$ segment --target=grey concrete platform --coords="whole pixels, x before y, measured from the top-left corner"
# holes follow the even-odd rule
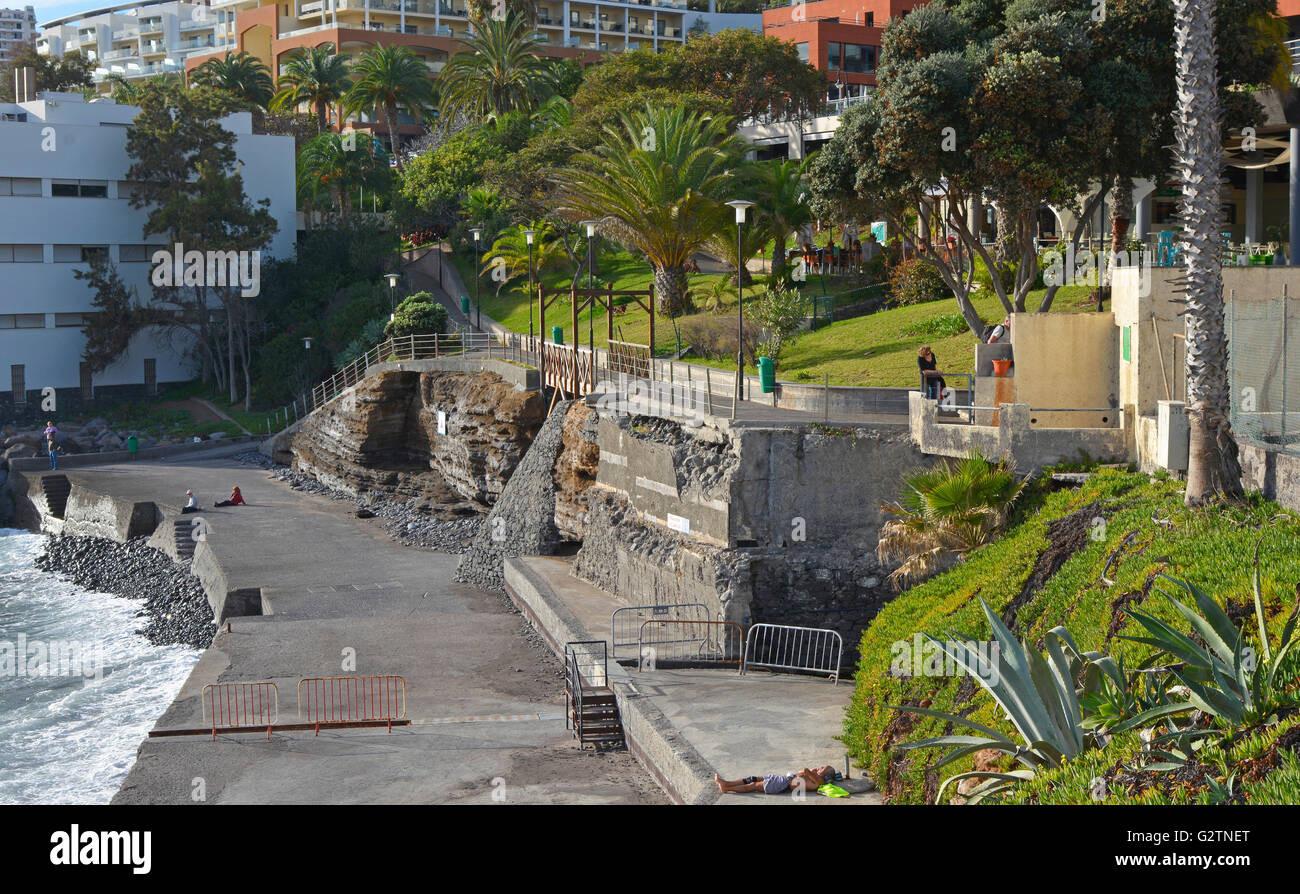
[[[610,682],[617,696],[630,746],[679,802],[733,804],[882,804],[875,791],[835,800],[812,792],[802,799],[758,794],[719,794],[711,776],[716,772],[728,779],[787,772],[830,763],[843,771],[844,747],[835,737],[841,733],[844,710],[852,694],[851,680],[835,685],[824,679],[751,670],[742,677],[736,668],[659,668],[651,672],[610,664]],[[571,575],[571,561],[554,557],[508,558],[505,579],[512,596],[524,603],[525,611],[555,649],[570,641],[610,640],[610,614],[622,604],[607,593]]]
[[[279,720],[297,722],[297,681],[309,677],[396,674],[405,677],[409,726],[384,730],[275,731],[268,742],[264,733],[147,739],[114,803],[196,803],[196,780],[202,780],[203,803],[665,803],[664,794],[630,754],[582,751],[564,724],[561,668],[504,597],[452,582],[456,556],[405,548],[389,539],[380,519],[355,519],[355,503],[295,492],[264,470],[220,456],[178,457],[165,463],[136,462],[67,471],[74,484],[121,501],[155,501],[170,527],[188,487],[200,498],[211,561],[233,585],[260,589],[267,615],[230,617],[157,724],[157,730],[203,727],[202,687],[214,682],[271,681],[279,687]],[[237,483],[250,505],[211,510]]]

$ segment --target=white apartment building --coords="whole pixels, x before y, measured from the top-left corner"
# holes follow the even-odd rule
[[[80,94],[45,92],[33,101],[0,104],[0,417],[11,403],[40,402],[42,388],[55,387],[62,408],[96,398],[130,397],[153,392],[161,384],[190,380],[196,373],[192,345],[185,338],[149,330],[137,336],[119,361],[92,377],[82,362],[84,315],[93,310],[91,289],[73,275],[92,253],[107,253],[128,287],[134,287],[141,303],[151,301],[152,252],[169,247],[166,238],[141,235],[147,212],[129,207],[132,184],[125,179],[130,163],[126,150],[127,128],[139,109],[102,99],[87,103]],[[295,150],[290,137],[254,134],[249,113],[230,115],[222,125],[235,135],[235,148],[248,197],[254,201],[267,197],[279,230],[264,256],[291,257],[295,249]]]
[[[33,5],[22,9],[0,8],[0,68],[6,66],[17,54],[23,46],[34,43],[36,34],[36,19]]]
[[[172,0],[150,3],[138,1],[95,9],[42,23],[36,42],[38,52],[56,57],[77,51],[98,63],[93,75],[98,84],[111,73],[129,79],[170,73],[183,74],[188,56],[217,52],[235,45],[227,35],[227,17],[233,23],[233,14],[214,11],[205,2],[189,3]]]

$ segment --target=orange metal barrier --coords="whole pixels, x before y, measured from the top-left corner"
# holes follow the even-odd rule
[[[202,694],[205,724],[211,718],[212,740],[216,739],[217,729],[250,728],[266,727],[268,740],[273,726],[278,720],[278,687],[273,682],[233,682],[210,684],[204,687]]]
[[[406,685],[403,677],[394,675],[378,675],[303,679],[298,682],[298,704],[299,718],[314,726],[317,734],[322,725],[337,724],[386,723],[390,733],[393,722],[406,717]]]

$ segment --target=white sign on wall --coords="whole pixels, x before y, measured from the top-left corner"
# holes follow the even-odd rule
[[[690,534],[690,522],[687,518],[668,513],[667,516],[667,526],[672,530],[685,534]]]
[[[446,412],[438,409],[437,414],[437,431],[439,435],[447,435],[447,421]]]

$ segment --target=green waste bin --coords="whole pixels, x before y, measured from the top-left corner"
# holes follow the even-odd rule
[[[561,326],[552,326],[552,338],[554,343],[558,345],[564,344],[563,329]]]
[[[470,310],[470,300],[468,296],[462,295],[460,298],[462,313],[468,318]]]
[[[133,455],[137,453],[139,448],[138,436],[132,435],[127,438],[127,447],[129,454]]]
[[[761,392],[765,394],[772,393],[775,388],[775,384],[774,363],[772,359],[767,357],[760,357],[758,360],[758,369]]]

